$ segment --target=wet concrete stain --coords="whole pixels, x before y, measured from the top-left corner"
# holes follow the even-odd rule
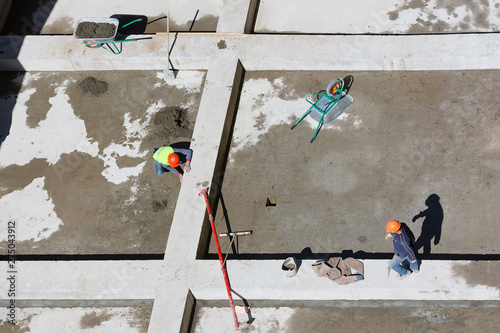
[[[376,332],[409,332],[413,333],[434,332],[440,333],[457,331],[457,327],[461,327],[463,332],[472,331],[494,332],[500,324],[500,315],[497,309],[453,308],[437,308],[406,307],[402,308],[382,307],[369,307],[363,308],[355,307],[333,308],[298,308],[285,323],[287,333],[316,332],[335,332],[342,331],[369,332],[371,328],[376,328]]]
[[[139,158],[126,156],[120,156],[122,157],[117,157],[116,162],[119,168],[134,167],[135,167],[141,163],[145,161],[144,160],[143,158]]]
[[[127,320],[128,323],[131,328],[136,328],[138,329],[138,333],[147,333],[150,319],[152,310],[152,307],[137,307],[130,312],[131,317]]]
[[[57,75],[53,75],[51,82],[47,82],[47,84],[36,87],[36,91],[31,95],[29,99],[26,103],[28,118],[27,116],[26,124],[31,128],[36,128],[40,122],[46,119],[47,114],[52,106],[49,99],[56,96],[56,90],[57,86],[55,83],[57,80]],[[25,89],[30,87],[32,85],[27,85]]]
[[[34,159],[25,166],[12,165],[1,169],[0,186],[2,195],[21,189],[38,177],[45,177],[45,188],[55,206],[54,211],[63,222],[60,228],[49,237],[38,242],[29,241],[19,242],[17,251],[21,254],[34,253],[38,254],[147,253],[163,253],[167,239],[180,185],[178,179],[169,173],[160,176],[156,175],[152,154],[152,148],[171,143],[175,140],[190,141],[201,94],[165,85],[155,72],[115,72],[111,75],[102,72],[60,73],[58,79],[41,73],[39,79],[33,79],[32,85],[36,87],[53,83],[57,87],[68,81],[66,89],[73,112],[84,121],[90,142],[99,142],[100,153],[112,143],[120,144],[125,142],[124,114],[129,112],[131,121],[138,120],[147,124],[147,142],[141,142],[141,150],[150,152],[143,158],[135,158],[124,156],[115,156],[120,167],[132,167],[146,161],[142,174],[118,185],[109,182],[102,174],[105,167],[101,159],[76,151],[61,156],[57,163],[50,165],[43,159]],[[89,76],[108,83],[107,92],[97,96],[82,91],[77,85]],[[188,110],[178,107],[165,108],[155,119],[155,113],[148,119],[145,111],[153,103],[160,100],[171,101],[194,106]],[[41,89],[40,100],[47,99],[52,95],[52,89]]]
[[[166,200],[154,200],[152,203],[153,211],[156,212],[163,210],[168,207],[168,200],[164,199]]]
[[[227,44],[225,40],[220,40],[217,44],[218,49],[225,49],[227,48]]]
[[[21,333],[34,332],[30,329],[30,325],[32,318],[35,316],[31,315],[30,315],[25,318],[19,319],[15,318],[18,320],[16,324],[17,325],[13,325],[6,320],[5,321],[0,319],[0,332],[5,333]]]
[[[84,314],[80,320],[80,325],[81,329],[90,329],[101,325],[103,322],[108,321],[112,318],[113,315],[105,312],[98,314],[94,311],[92,311],[92,312]]]
[[[2,179],[0,189],[0,198],[14,191],[20,190],[24,188],[32,182],[36,178],[43,176],[45,171],[49,165],[45,159],[41,159],[35,158],[21,168],[16,165],[11,165],[1,169]]]
[[[73,18],[69,17],[70,16],[63,15],[49,25],[45,25],[42,29],[41,33],[44,34],[73,34],[76,24],[76,23]]]
[[[453,264],[453,272],[454,276],[463,278],[466,280],[467,284],[473,287],[479,285],[484,285],[489,286],[500,289],[500,262],[496,261],[487,261],[483,262],[473,262],[466,264],[461,263],[457,262]]]
[[[189,141],[193,130],[194,122],[189,119],[188,112],[187,110],[176,106],[170,106],[163,108],[156,113],[150,125],[149,132],[142,143],[141,149],[145,149],[149,146],[155,148],[181,141]]]
[[[383,241],[383,228],[377,224],[396,215],[410,226],[418,238],[419,224],[411,224],[411,218],[421,210],[421,206],[430,193],[437,193],[441,198],[446,221],[479,221],[479,216],[497,226],[490,216],[498,216],[499,180],[495,178],[500,149],[489,148],[500,123],[496,106],[496,71],[439,72],[359,72],[347,73],[303,72],[269,73],[270,82],[280,79],[283,84],[279,88],[303,96],[319,87],[324,89],[332,78],[353,75],[355,79],[350,93],[356,101],[346,114],[346,118],[333,123],[339,130],[323,128],[313,144],[308,143],[315,130],[301,123],[291,132],[290,127],[297,119],[289,119],[291,124],[275,125],[262,134],[255,145],[230,153],[235,161],[226,166],[222,190],[232,230],[254,229],[254,235],[239,240],[240,253],[300,253],[305,247],[312,247],[313,253],[338,253],[344,250],[372,252],[391,252],[391,244]],[[433,253],[484,253],[477,245],[482,244],[490,254],[495,249],[497,240],[491,233],[478,233],[475,224],[457,222],[444,225],[440,244],[433,248]],[[291,204],[275,206],[270,211],[262,205],[272,188],[272,194]],[[469,84],[472,78],[476,84],[467,94],[455,94]],[[248,73],[244,79],[265,78],[264,73]],[[381,237],[370,237],[363,243],[359,237],[368,233]],[[221,230],[228,228],[223,221],[217,227]],[[355,125],[356,117],[363,121],[359,127]],[[215,215],[222,217],[220,208]]]
[[[104,81],[97,80],[96,78],[89,76],[78,83],[78,88],[84,92],[85,93],[89,93],[93,96],[95,97],[99,96],[103,94],[107,91],[108,87],[108,83]]]
[[[208,181],[203,181],[205,182],[199,183],[198,181],[197,186],[202,186],[200,187],[204,188],[208,187],[209,183]]]
[[[494,31],[500,28],[491,25],[488,18],[491,9],[488,1],[482,0],[480,2],[465,0],[437,0],[435,6],[431,8],[429,0],[407,0],[397,9],[387,13],[389,20],[396,21],[400,18],[402,12],[420,10],[419,16],[414,24],[411,24],[407,31],[403,32],[410,34],[433,33],[444,33],[466,31],[478,29],[482,31]],[[434,10],[445,9],[449,17],[458,17],[457,8],[464,6],[468,14],[465,19],[456,25],[451,25],[442,19],[437,19],[433,12]]]

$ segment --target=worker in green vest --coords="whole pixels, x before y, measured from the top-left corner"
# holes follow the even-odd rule
[[[185,166],[184,171],[189,172],[191,168],[190,165],[191,164],[192,150],[190,149],[176,148],[169,146],[164,146],[159,148],[155,148],[153,158],[155,162],[155,166],[156,172],[159,175],[163,174],[164,170],[166,169],[179,177],[181,183],[183,178],[183,173],[179,172],[178,168],[180,164],[181,160],[179,154],[185,155]]]

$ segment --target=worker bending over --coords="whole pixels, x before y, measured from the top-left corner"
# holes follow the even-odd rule
[[[181,183],[183,178],[183,173],[178,170],[181,160],[178,154],[184,155],[186,159],[184,171],[189,172],[191,168],[190,166],[191,162],[192,154],[192,149],[175,148],[168,146],[164,146],[159,148],[155,148],[153,158],[155,161],[155,165],[156,173],[159,175],[163,174],[165,169],[171,172],[179,177]]]

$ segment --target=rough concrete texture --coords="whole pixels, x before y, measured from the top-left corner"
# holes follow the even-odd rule
[[[11,81],[3,82],[2,96],[6,102],[1,105],[3,115],[11,115],[10,125],[1,130],[5,140],[0,145],[1,166],[0,195],[1,219],[17,221],[17,252],[21,254],[48,254],[163,253],[167,239],[180,185],[177,177],[169,173],[157,177],[152,156],[152,148],[175,143],[189,145],[194,124],[204,79],[204,72],[189,72],[179,76],[178,80],[165,84],[162,72],[87,72],[31,73],[11,79],[22,83],[19,93],[14,92]],[[2,241],[1,245],[5,250],[7,243]]]
[[[449,308],[445,306],[441,307],[418,308],[406,307],[402,308],[392,307],[348,307],[342,308],[332,307],[324,308],[320,307],[304,308],[284,307],[251,309],[251,316],[256,320],[251,323],[244,323],[248,318],[246,314],[240,315],[241,321],[241,332],[301,333],[306,332],[321,332],[330,333],[342,331],[359,332],[408,332],[415,333],[434,332],[438,333],[453,332],[485,332],[492,333],[497,332],[500,324],[500,319],[497,308]],[[198,310],[193,332],[198,333],[209,332],[234,332],[234,324],[231,320],[230,310],[226,308],[204,307]]]
[[[194,0],[182,1],[176,0],[167,2],[159,0],[145,0],[138,2],[130,2],[125,5],[122,1],[110,0],[105,1],[93,0],[86,1],[85,5],[77,4],[72,0],[41,0],[37,1],[14,1],[11,8],[9,15],[1,32],[2,35],[13,34],[23,35],[44,34],[73,34],[78,19],[85,17],[109,17],[116,14],[129,15],[145,15],[148,23],[144,32],[148,33],[167,32],[167,23],[166,16],[170,14],[170,31],[209,31],[213,32],[216,30],[222,4],[222,0],[198,1]]]
[[[46,332],[78,332],[107,333],[112,332],[135,333],[146,333],[151,313],[151,307],[124,307],[102,308],[96,307],[90,308],[76,307],[74,308],[22,308],[18,309],[18,322],[15,326],[2,319],[0,321],[0,332],[5,333]]]
[[[500,227],[498,219],[499,182],[495,175],[499,170],[497,161],[500,157],[500,113],[496,107],[497,71],[471,71],[437,72],[247,72],[245,79],[222,189],[222,194],[230,227],[233,231],[254,230],[251,236],[239,237],[239,252],[244,254],[281,253],[338,253],[344,250],[363,251],[369,253],[391,253],[393,243],[384,240],[385,224],[389,219],[397,219],[407,223],[418,239],[420,252],[439,254],[498,254],[498,236],[494,231]],[[308,117],[291,132],[290,127],[309,106],[303,98],[306,94],[324,89],[333,78],[351,75],[355,78],[350,92],[355,103],[337,120],[322,129],[314,143],[309,143],[317,124]],[[220,233],[228,229],[220,203],[216,216],[217,227]],[[267,196],[277,197],[277,206],[266,206]]]
[[[361,33],[384,34],[424,34],[447,33],[496,32],[500,30],[500,0],[486,0],[480,1],[462,0],[458,1],[448,0],[373,0],[369,1],[359,0],[340,0],[335,2],[322,0],[305,1],[297,0],[286,1],[262,0],[259,6],[259,14],[256,21],[255,31],[261,33],[324,33],[354,34]],[[308,13],[309,20],[303,20],[304,13]],[[278,12],[280,17],[285,19],[275,19]]]

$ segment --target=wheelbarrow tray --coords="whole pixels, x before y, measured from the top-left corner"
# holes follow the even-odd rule
[[[323,125],[327,125],[331,123],[346,110],[352,105],[354,101],[353,97],[347,94],[341,98],[332,108],[328,110],[323,119]],[[311,118],[318,122],[319,122],[324,114],[313,107],[310,114]],[[322,101],[318,101],[314,104],[319,108],[323,108]],[[325,104],[332,100],[325,97]]]
[[[113,42],[116,36],[118,30],[119,24],[119,20],[115,18],[95,17],[83,17],[78,20],[73,34],[74,38],[78,40],[82,40],[89,41],[95,43],[106,43]],[[100,38],[78,37],[76,34],[79,25],[87,22],[95,23],[97,24],[101,23],[105,23],[114,25],[114,32],[112,37]]]

